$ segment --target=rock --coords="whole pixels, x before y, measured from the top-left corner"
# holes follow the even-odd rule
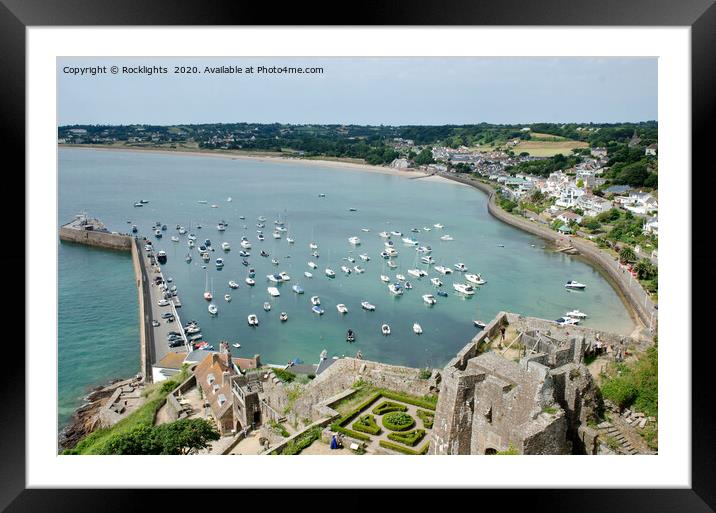
[[[638,426],[641,430],[642,429],[645,427],[647,420],[646,418],[643,418],[639,421]]]

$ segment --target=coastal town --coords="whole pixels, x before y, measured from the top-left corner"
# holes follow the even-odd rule
[[[187,327],[181,322],[179,297],[160,302],[168,291],[167,282],[151,244],[136,235],[108,232],[98,220],[73,221],[61,229],[62,240],[132,252],[139,300],[142,364],[138,376],[100,388],[60,443],[64,454],[351,454],[655,454],[658,449],[658,416],[655,393],[657,347],[658,231],[657,148],[655,123],[610,126],[546,125],[476,128],[468,137],[457,127],[436,137],[429,127],[386,127],[379,138],[372,127],[315,126],[316,140],[305,142],[306,127],[287,126],[253,127],[59,127],[59,141],[62,146],[254,155],[287,159],[336,159],[394,170],[440,176],[474,186],[489,195],[489,211],[494,217],[552,242],[554,251],[586,258],[609,278],[631,309],[638,328],[629,336],[502,311],[484,325],[443,368],[413,368],[366,360],[360,355],[339,357],[321,353],[314,363],[292,362],[282,365],[263,362],[260,356],[236,358],[229,341],[219,341],[216,348],[195,348],[187,339]],[[335,152],[315,150],[324,134],[357,142],[354,148]],[[261,142],[302,131],[302,143],[279,151]],[[193,434],[181,444],[166,446],[170,429]],[[168,350],[161,335],[177,337],[177,346]]]

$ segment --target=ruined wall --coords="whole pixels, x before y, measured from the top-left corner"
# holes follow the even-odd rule
[[[77,243],[109,249],[124,251],[130,251],[133,238],[128,235],[114,233],[89,230],[84,230],[61,227],[59,233],[60,240]]]
[[[567,424],[565,416],[563,411],[559,410],[555,414],[541,413],[535,421],[525,426],[521,426],[520,433],[514,438],[522,438],[523,440],[521,447],[517,446],[521,454],[530,455],[557,455],[570,454],[571,450],[571,445],[566,439]]]

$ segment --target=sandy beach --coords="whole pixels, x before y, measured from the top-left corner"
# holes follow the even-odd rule
[[[60,144],[59,148],[68,148],[87,149],[103,151],[133,152],[138,153],[144,152],[158,154],[209,157],[237,160],[245,160],[270,163],[294,164],[298,163],[308,165],[353,171],[369,172],[397,176],[414,179],[423,179],[427,181],[446,183],[465,186],[467,185],[450,180],[438,175],[416,170],[406,170],[374,165],[328,160],[270,156],[255,156],[227,151],[191,151],[156,149],[106,147],[90,145],[65,145]]]

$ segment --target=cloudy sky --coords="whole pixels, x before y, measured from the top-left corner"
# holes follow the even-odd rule
[[[246,58],[143,58],[58,58],[58,124],[179,124],[224,122],[372,124],[376,125],[562,122],[611,122],[657,120],[657,58]],[[323,74],[174,74],[174,65],[205,67],[230,66],[262,66],[323,67]],[[165,66],[168,74],[111,74],[109,69],[113,66]],[[105,65],[108,73],[82,76],[67,72],[67,68],[78,68]]]

